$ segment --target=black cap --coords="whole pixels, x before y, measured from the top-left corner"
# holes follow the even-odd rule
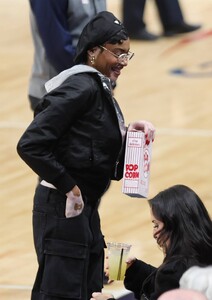
[[[123,29],[126,30],[123,24],[110,12],[106,11],[101,11],[103,12],[98,13],[84,28],[79,38],[79,40],[77,46],[75,60],[74,58],[75,63],[78,63],[83,61],[87,51],[93,47],[104,44],[106,42],[120,31]]]

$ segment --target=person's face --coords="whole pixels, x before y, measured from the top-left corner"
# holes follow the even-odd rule
[[[111,79],[112,81],[116,81],[120,74],[121,74],[121,70],[128,65],[128,59],[123,59],[121,60],[116,57],[122,54],[127,54],[129,53],[130,45],[129,38],[128,40],[124,40],[122,44],[103,44],[105,45],[99,47],[95,47],[92,51],[89,51],[89,58],[90,60],[93,55],[94,57],[94,63],[90,65],[97,69],[100,72],[104,75]]]
[[[160,247],[163,247],[163,245],[159,244],[159,241],[158,240],[160,236],[160,233],[164,226],[164,223],[156,218],[153,213],[151,209],[151,218],[153,226],[153,238],[155,238],[157,242]]]

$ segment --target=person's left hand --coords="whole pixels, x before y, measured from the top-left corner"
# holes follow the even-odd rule
[[[112,294],[107,294],[98,292],[94,292],[93,294],[92,292],[92,298],[89,299],[92,300],[105,300],[109,299],[114,298]]]
[[[136,257],[128,257],[126,262],[127,266],[126,268],[128,269],[137,259]]]
[[[66,203],[65,214],[66,218],[76,217],[77,216],[82,213],[84,206],[84,202],[82,198],[81,192],[77,185],[75,185],[73,189],[65,195],[67,196]]]
[[[143,131],[145,133],[145,137],[147,142],[148,145],[150,141],[154,141],[155,135],[155,129],[154,125],[150,122],[144,120],[140,120],[140,121],[133,122],[129,124],[128,131]]]
[[[109,278],[108,279],[107,284],[111,284],[114,280],[110,280],[109,277],[109,266],[108,259],[108,255],[105,256],[104,270],[105,276]]]

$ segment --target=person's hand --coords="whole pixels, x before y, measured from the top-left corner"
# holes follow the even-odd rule
[[[107,284],[111,284],[114,280],[109,279],[109,266],[108,259],[108,255],[105,256],[104,271],[105,275],[108,279]]]
[[[144,132],[147,144],[149,144],[150,141],[154,141],[155,135],[155,129],[154,125],[150,122],[143,120],[139,121],[138,121],[130,123],[129,128],[128,126],[128,131],[142,131]]]
[[[105,300],[109,299],[114,298],[112,294],[107,294],[98,292],[94,292],[93,294],[92,292],[92,298],[89,299],[92,300]]]
[[[66,218],[69,218],[77,216],[82,213],[83,207],[84,209],[84,203],[81,194],[80,189],[76,186],[74,186],[74,187],[71,191],[66,194],[67,198],[66,201],[66,205],[65,214]]]
[[[135,262],[137,258],[135,257],[131,257],[127,258],[126,262],[127,266],[127,269]]]

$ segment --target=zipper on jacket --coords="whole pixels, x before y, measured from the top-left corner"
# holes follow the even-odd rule
[[[119,160],[116,160],[114,173],[114,177],[117,178],[117,173],[119,162]],[[118,157],[119,159],[120,154]]]
[[[118,164],[119,166],[120,160],[119,159],[122,153],[124,145],[126,144],[124,143],[122,143],[122,145],[116,160],[115,165],[114,173],[114,177],[117,178],[118,168]]]

